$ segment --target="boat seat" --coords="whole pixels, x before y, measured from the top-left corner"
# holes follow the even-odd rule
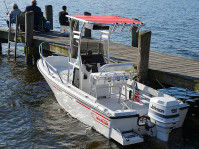
[[[96,95],[98,98],[104,97],[109,98],[113,93],[114,92],[118,94],[119,94],[121,89],[124,84],[126,84],[128,79],[130,79],[130,74],[124,71],[115,71],[111,72],[105,72],[101,73],[99,72],[95,73],[91,73],[89,79],[89,83],[91,86],[91,90],[94,89],[95,89]]]
[[[91,90],[95,89],[96,97],[104,97],[108,98],[115,94],[119,94],[119,96],[121,96],[121,92],[122,86],[126,84],[128,79],[132,80],[134,76],[134,74],[132,73],[126,72],[126,70],[132,70],[132,64],[128,63],[119,63],[115,64],[106,64],[100,67],[98,72],[91,73],[89,77],[89,83],[91,86]]]
[[[92,73],[90,74],[89,83],[93,85],[110,84],[114,83],[115,84],[122,83],[126,83],[128,79],[132,79],[131,80],[135,77],[134,73],[125,72],[128,70],[133,70],[133,65],[130,63],[118,63],[116,64],[106,64],[102,66],[99,68],[99,72]]]
[[[111,72],[101,72],[103,73],[99,72],[93,73],[90,74],[89,83],[92,85],[97,85],[110,84],[114,83],[115,84],[122,84],[127,83],[127,80],[131,78],[131,75],[128,73],[124,71],[113,71]]]
[[[133,64],[129,63],[116,63],[112,64],[106,64],[102,66],[99,68],[99,72],[103,72],[118,71],[122,71],[133,70],[134,69]]]

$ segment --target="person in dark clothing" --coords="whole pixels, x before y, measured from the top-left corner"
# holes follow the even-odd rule
[[[41,25],[40,24],[44,25],[42,24],[44,24],[43,19],[43,12],[42,12],[40,7],[37,6],[37,1],[35,0],[31,0],[30,6],[27,6],[25,10],[25,12],[29,11],[33,11],[34,13],[34,29],[36,30],[40,30],[41,26],[40,28]]]
[[[66,12],[67,8],[66,6],[62,6],[62,11],[59,12],[59,22],[61,26],[69,26],[69,24],[68,17],[65,16],[69,14]]]
[[[31,2],[30,6],[27,6],[25,10],[26,11],[33,11],[35,13],[41,13],[42,12],[40,7],[37,6],[37,1],[35,0],[31,0]]]

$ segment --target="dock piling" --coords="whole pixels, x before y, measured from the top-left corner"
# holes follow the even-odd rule
[[[27,65],[32,65],[33,48],[33,37],[34,21],[34,12],[32,11],[28,12],[26,12],[25,15],[25,45],[24,49],[25,53],[25,61]]]
[[[148,74],[149,55],[150,49],[151,32],[152,31],[146,30],[145,31],[141,31],[139,34],[138,43],[138,63],[137,67],[139,75],[139,77],[138,81],[141,82],[146,82]]]
[[[50,22],[50,29],[53,30],[53,10],[52,5],[47,5],[46,4],[45,9],[46,20]]]
[[[91,38],[91,31],[92,30],[85,28],[85,35],[84,33],[85,38]],[[84,12],[84,15],[89,16],[91,16],[91,13],[87,12]]]
[[[133,27],[131,31],[131,46],[134,47],[138,47],[138,39],[139,31],[137,31],[138,27],[137,26],[133,26]]]

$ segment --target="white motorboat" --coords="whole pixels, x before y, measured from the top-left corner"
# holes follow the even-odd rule
[[[129,63],[116,63],[110,59],[109,50],[109,42],[111,33],[115,30],[116,27],[121,27],[121,31],[125,27],[130,27],[137,26],[138,30],[142,25],[142,21],[112,16],[91,16],[73,15],[68,17],[77,22],[81,22],[82,26],[81,31],[73,31],[69,51],[69,56],[52,56],[44,57],[43,54],[42,43],[40,46],[40,51],[41,59],[38,60],[37,65],[39,70],[51,88],[59,104],[71,115],[87,125],[90,126],[109,139],[113,139],[123,145],[128,145],[143,142],[143,135],[148,135],[156,137],[161,140],[168,142],[169,134],[173,129],[181,127],[184,121],[189,105],[182,101],[168,95],[160,92],[136,81],[135,80],[136,75],[133,70],[134,70],[133,64]],[[92,29],[94,25],[108,26],[110,30],[102,31],[101,32],[99,43],[103,43],[105,51],[94,51],[90,50],[86,52],[81,47],[82,31],[86,28]],[[77,47],[76,56],[71,56],[75,46]]]

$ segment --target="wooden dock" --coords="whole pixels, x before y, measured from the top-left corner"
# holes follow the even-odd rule
[[[193,91],[199,92],[199,60],[173,55],[163,53],[155,51],[150,51],[149,64],[148,81],[152,81],[157,83],[159,80],[160,83],[178,87],[186,88]],[[33,38],[34,48],[38,53],[38,47],[41,42],[54,42],[45,45],[44,49],[52,52],[56,52],[64,55],[68,55],[68,50],[66,45],[70,43],[70,37],[62,37],[59,32],[55,31],[51,31],[49,32],[35,32]],[[131,62],[136,65],[138,61],[138,48],[115,43],[110,43],[110,53],[111,57],[122,62]],[[0,29],[0,43],[7,43],[8,37],[8,32],[4,29]],[[25,43],[25,37],[24,33],[20,33],[18,37],[18,42]],[[92,39],[83,39],[82,41],[83,43],[88,42],[97,42]],[[14,40],[14,34],[12,34],[11,39]]]

